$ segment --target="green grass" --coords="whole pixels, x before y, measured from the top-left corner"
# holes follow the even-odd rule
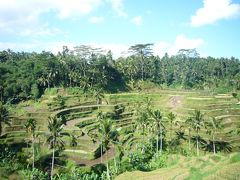
[[[170,112],[177,114],[177,118],[183,121],[196,109],[200,110],[204,113],[207,120],[211,117],[215,117],[222,120],[224,124],[224,130],[217,137],[232,143],[233,151],[239,151],[240,143],[240,138],[236,135],[226,133],[231,131],[240,124],[240,105],[236,105],[236,100],[231,97],[231,94],[218,94],[205,91],[162,90],[156,89],[152,92],[136,93],[128,93],[108,94],[104,95],[110,104],[102,104],[99,108],[93,98],[86,99],[77,89],[61,92],[67,94],[63,96],[66,100],[66,108],[56,111],[49,110],[47,104],[52,102],[53,99],[59,91],[58,89],[53,89],[46,92],[44,96],[37,102],[33,101],[28,101],[22,102],[16,106],[12,106],[10,109],[13,121],[13,127],[20,127],[26,120],[30,116],[36,119],[41,130],[47,130],[47,119],[50,114],[65,114],[68,120],[76,120],[75,128],[65,130],[69,132],[78,128],[78,123],[80,132],[85,132],[85,136],[78,137],[78,144],[75,148],[69,147],[69,138],[64,138],[66,145],[66,149],[75,149],[77,152],[64,152],[65,155],[72,158],[80,158],[93,159],[93,150],[96,150],[98,143],[94,144],[91,138],[92,134],[97,132],[97,127],[96,116],[99,109],[104,112],[113,112],[114,108],[117,104],[124,104],[125,110],[118,120],[115,120],[116,127],[120,129],[120,138],[124,140],[123,132],[132,128],[133,111],[136,106],[135,103],[139,101],[143,103],[143,100],[148,97],[152,99],[152,105],[153,109],[160,109],[165,115]],[[232,168],[233,172],[225,178],[229,178],[239,177],[238,171],[234,170],[239,167],[240,155],[237,153],[226,157],[223,155],[212,156],[207,155],[199,158],[178,156],[170,155],[167,167],[147,173],[139,172],[126,173],[121,176],[127,179],[137,179],[137,177],[144,179],[161,179],[161,177],[168,177],[174,179],[200,179],[225,177],[228,170]],[[9,143],[20,142],[27,136],[24,128],[13,131],[11,129],[5,140]],[[142,137],[136,132],[134,137],[125,138],[125,144],[132,144],[132,147]],[[199,132],[205,139],[209,138],[204,129]],[[181,102],[175,104],[176,108],[172,103],[173,99],[179,97]],[[185,141],[181,147],[188,149]],[[84,117],[89,117],[88,120],[80,119]],[[167,133],[166,138],[169,139],[169,133]],[[206,154],[202,150],[201,155]],[[87,154],[80,152],[82,151],[87,152]],[[30,112],[29,107],[33,107]],[[174,131],[178,128],[174,126]],[[1,138],[0,142],[4,142]],[[170,126],[166,125],[167,129]],[[192,149],[195,153],[195,148]]]
[[[238,179],[235,177],[240,177],[239,166],[240,168],[240,153],[235,153],[228,155],[216,155],[218,156],[210,155],[198,157],[193,156],[189,158],[190,157],[179,156],[173,155],[169,155],[167,165],[167,167],[162,168],[149,172],[143,172],[139,171],[127,172],[120,175],[115,180],[138,179],[148,180],[161,179],[180,179],[195,180],[223,178],[226,179]]]

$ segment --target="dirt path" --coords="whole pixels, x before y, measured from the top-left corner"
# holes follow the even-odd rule
[[[172,96],[169,100],[169,105],[170,107],[173,111],[181,107],[182,107],[182,96],[176,95],[177,96]]]
[[[69,129],[74,128],[77,123],[87,120],[93,119],[95,117],[87,117],[83,118],[79,118],[67,121],[65,128]]]

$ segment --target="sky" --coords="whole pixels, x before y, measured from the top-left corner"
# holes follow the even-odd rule
[[[56,53],[62,50],[62,46],[66,45],[71,49],[76,46],[83,45],[90,45],[94,47],[100,47],[106,50],[111,50],[115,58],[123,55],[128,49],[132,45],[140,43],[154,43],[153,50],[154,54],[161,57],[166,53],[173,55],[177,53],[179,49],[191,49],[196,48],[200,55],[204,57],[208,56],[219,57],[233,57],[240,58],[240,0],[0,0],[0,50],[10,49],[15,51],[40,52],[44,50]]]

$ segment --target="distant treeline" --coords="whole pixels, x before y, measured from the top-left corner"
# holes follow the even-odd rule
[[[0,95],[1,101],[17,102],[26,99],[35,99],[39,98],[46,88],[59,87],[79,87],[85,90],[92,88],[102,89],[109,92],[115,92],[129,89],[129,85],[139,82],[146,81],[160,85],[190,89],[212,89],[221,88],[229,91],[240,90],[240,61],[234,57],[230,58],[215,58],[211,57],[203,58],[199,56],[195,49],[191,50],[180,50],[178,54],[174,56],[168,56],[168,54],[161,58],[152,54],[151,49],[152,44],[139,44],[129,48],[129,52],[128,56],[119,58],[115,60],[112,57],[111,51],[104,53],[99,49],[94,49],[88,46],[82,46],[76,47],[71,52],[67,47],[63,47],[63,51],[55,55],[50,52],[33,53],[21,52],[14,52],[10,50],[0,52]]]

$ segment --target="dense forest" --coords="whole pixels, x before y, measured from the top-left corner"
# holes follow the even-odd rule
[[[192,89],[206,89],[224,91],[234,91],[240,89],[240,61],[234,57],[230,58],[226,58],[200,57],[195,49],[183,49],[179,51],[177,55],[171,56],[166,54],[161,58],[152,54],[152,44],[137,44],[129,48],[129,52],[124,56],[117,59],[113,59],[111,51],[105,52],[100,49],[96,49],[89,46],[79,46],[74,48],[74,50],[70,50],[65,45],[62,51],[55,55],[50,52],[32,53],[22,52],[15,52],[8,50],[0,52],[0,91],[1,101],[13,103],[28,99],[35,99],[39,98],[45,89],[55,87],[79,87],[85,90],[90,89],[99,88],[107,92],[116,92],[131,89],[141,89],[141,83],[146,82],[152,83],[160,86],[177,88]]]

